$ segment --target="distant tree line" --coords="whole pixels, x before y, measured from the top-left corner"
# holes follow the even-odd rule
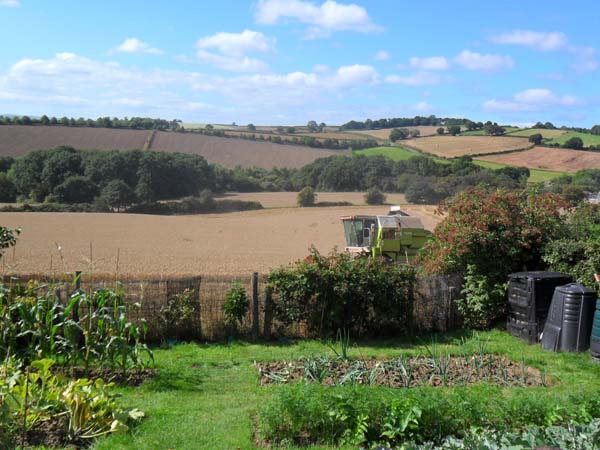
[[[158,119],[143,117],[120,118],[100,117],[96,119],[74,118],[69,118],[65,116],[58,118],[53,116],[51,117],[44,115],[39,118],[32,118],[26,116],[0,116],[0,125],[42,125],[51,126],[56,125],[72,127],[116,128],[123,129],[162,130],[178,130],[181,126],[181,120],[176,119],[172,120]]]
[[[270,142],[277,144],[297,145],[310,147],[337,150],[345,150],[350,148],[356,150],[370,148],[378,146],[376,139],[351,139],[321,138],[310,136],[299,135],[295,136],[282,136],[268,132],[231,134],[222,129],[216,129],[212,127],[205,127],[205,128],[190,130],[181,129],[177,131],[184,132],[198,133],[204,135],[228,138],[243,139],[254,141]]]
[[[465,118],[439,118],[434,115],[426,116],[416,116],[412,118],[384,118],[376,120],[368,119],[364,121],[358,121],[352,120],[342,125],[339,129],[346,130],[369,130],[374,129],[397,128],[416,126],[428,126],[453,125],[464,126],[471,130],[478,129],[483,127],[483,123],[479,122],[475,122]]]
[[[476,165],[468,158],[456,159],[446,165],[427,157],[418,156],[405,161],[394,161],[381,156],[333,156],[319,159],[299,169],[279,168],[270,169],[237,167],[232,169],[210,164],[201,156],[192,154],[142,151],[112,151],[78,150],[65,146],[50,150],[38,150],[20,158],[0,157],[0,202],[39,202],[63,204],[96,204],[100,207],[122,210],[135,205],[199,195],[205,191],[219,192],[298,191],[307,186],[324,191],[366,191],[374,187],[387,192],[404,192],[408,200],[415,203],[432,203],[452,195],[468,187],[481,184],[507,188],[524,187],[529,174],[528,169],[508,167],[496,170],[486,169]]]

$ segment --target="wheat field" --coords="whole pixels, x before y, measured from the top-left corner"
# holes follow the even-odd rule
[[[2,273],[33,273],[58,274],[79,270],[101,274],[170,276],[175,275],[221,274],[242,275],[255,271],[263,273],[273,268],[305,257],[312,245],[326,253],[337,247],[341,249],[345,246],[341,216],[352,214],[386,214],[389,206],[366,206],[307,208],[287,207],[296,197],[289,193],[281,193],[280,198],[273,196],[268,203],[265,194],[242,194],[241,198],[264,200],[266,204],[281,206],[277,208],[236,213],[181,216],[160,216],[125,214],[75,213],[1,213],[0,222],[3,226],[23,228],[14,252],[8,252],[0,261]],[[440,218],[434,214],[434,206],[408,205],[404,208],[411,213],[420,216],[428,229],[433,229]],[[356,194],[330,194],[322,198],[351,201]]]

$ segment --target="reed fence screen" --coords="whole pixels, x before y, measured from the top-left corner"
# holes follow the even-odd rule
[[[228,335],[223,309],[227,294],[234,283],[240,283],[246,290],[251,305],[239,331],[240,336],[250,339],[285,337],[308,337],[305,325],[301,322],[285,327],[273,318],[265,275],[255,273],[243,276],[202,275],[182,278],[124,279],[117,281],[113,278],[87,275],[83,273],[76,277],[75,275],[49,279],[39,276],[3,276],[2,281],[5,286],[32,281],[42,284],[42,289],[54,290],[63,303],[78,289],[88,292],[102,288],[123,289],[125,303],[129,306],[130,321],[138,321],[143,318],[148,324],[148,341],[157,341],[175,339],[191,339],[212,341],[226,339]],[[458,276],[440,275],[417,279],[411,329],[419,332],[432,331],[448,331],[456,328],[461,323],[453,303],[460,293],[462,278]],[[167,307],[174,297],[186,295],[193,307],[191,319],[178,329],[168,320]],[[80,310],[79,315],[86,313]]]

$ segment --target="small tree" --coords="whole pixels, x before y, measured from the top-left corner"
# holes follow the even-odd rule
[[[119,179],[116,179],[109,182],[102,190],[100,197],[103,201],[107,203],[110,207],[115,208],[119,211],[124,207],[128,206],[135,202],[136,198],[135,193],[127,183]]]
[[[97,193],[98,188],[93,181],[86,177],[78,176],[71,176],[62,183],[54,188],[53,192],[59,202],[64,203],[87,203],[92,202]]]
[[[297,205],[303,207],[307,207],[314,206],[316,199],[316,195],[312,187],[306,186],[298,193],[297,198]]]
[[[577,149],[582,149],[584,146],[582,139],[576,136],[568,139],[563,145],[564,148]]]
[[[370,205],[381,205],[385,203],[386,197],[384,193],[377,187],[372,187],[374,188],[370,188],[364,196],[365,202]]]
[[[247,125],[247,129],[250,131],[254,131],[256,130],[256,126],[254,124],[250,123]]]
[[[461,128],[459,125],[452,125],[447,127],[447,130],[450,135],[455,136],[459,134],[460,134]]]
[[[398,140],[405,139],[409,136],[409,132],[407,129],[403,128],[394,128],[390,133],[389,138],[391,142],[395,142]]]
[[[436,131],[438,135],[443,135],[445,131],[443,127],[438,127]]]
[[[410,129],[409,134],[412,138],[417,137],[421,134],[419,129]]]
[[[542,134],[538,133],[531,135],[528,140],[530,142],[536,145],[538,145],[542,144],[543,140],[543,138]]]

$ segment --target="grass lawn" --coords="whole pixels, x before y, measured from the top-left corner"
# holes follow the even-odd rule
[[[384,156],[396,161],[407,160],[416,156],[427,156],[431,158],[430,156],[422,154],[414,150],[407,149],[400,146],[383,146],[381,147],[375,147],[367,149],[353,151],[354,154],[368,156]],[[437,162],[446,164],[450,162],[444,159],[432,158]]]
[[[566,174],[567,173],[538,169],[530,169],[530,176],[528,180],[529,182],[534,183],[549,181],[556,178]],[[473,162],[478,165],[485,168],[492,169],[497,169],[502,168],[507,166],[507,165],[499,163],[480,160],[474,160]]]
[[[258,375],[253,363],[257,361],[288,360],[315,354],[333,354],[330,348],[318,341],[302,341],[288,344],[253,344],[238,342],[231,344],[180,344],[168,349],[155,350],[157,376],[136,388],[120,388],[123,404],[142,409],[147,417],[129,434],[111,436],[100,440],[92,447],[99,450],[118,449],[255,449],[252,419],[255,413],[280,390],[291,389],[287,386],[261,387],[258,382]],[[576,392],[591,396],[597,395],[600,389],[600,366],[591,362],[589,354],[558,354],[544,351],[538,346],[529,346],[501,331],[493,331],[480,334],[487,347],[487,352],[505,355],[517,362],[521,362],[544,371],[555,382],[549,387],[525,388],[504,388],[505,395],[527,391],[530,395],[551,395],[564,396]],[[432,336],[425,336],[420,339],[413,338],[365,343],[351,348],[350,356],[354,358],[390,358],[402,355],[426,355],[425,345],[431,344]],[[439,351],[458,354],[460,339],[466,335],[468,352],[477,353],[477,341],[468,334],[453,333],[436,337]],[[363,386],[359,389],[387,389],[397,393],[400,389]],[[497,402],[504,401],[502,397],[489,400]],[[456,389],[450,388],[411,388],[416,389]],[[473,385],[472,389],[478,389],[480,385]]]

